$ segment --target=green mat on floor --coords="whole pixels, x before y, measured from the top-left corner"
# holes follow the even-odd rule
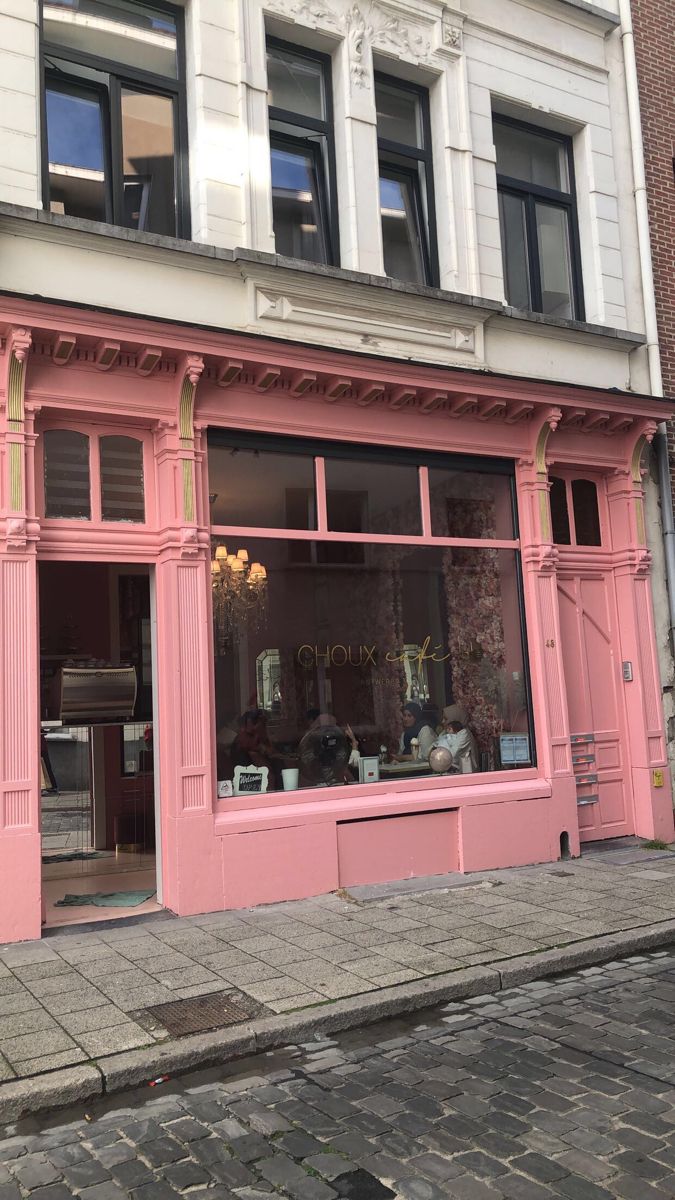
[[[97,859],[107,857],[113,857],[113,851],[65,851],[57,853],[46,853],[42,855],[42,862],[47,864],[51,863],[81,860]]]
[[[100,907],[135,907],[145,902],[155,895],[155,888],[141,890],[123,891],[108,893],[66,894],[62,899],[55,901],[55,907],[95,906]]]

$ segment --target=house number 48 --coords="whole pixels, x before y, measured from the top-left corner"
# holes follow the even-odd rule
[[[545,644],[547,648],[554,648],[556,643],[554,639],[547,639]]]

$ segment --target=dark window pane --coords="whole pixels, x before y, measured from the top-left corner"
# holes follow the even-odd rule
[[[425,273],[419,210],[419,197],[415,179],[412,175],[398,172],[380,163],[380,200],[385,272],[389,277],[416,283],[425,283]]]
[[[516,179],[564,192],[570,192],[567,145],[551,138],[495,121],[493,127],[497,158],[497,173]]]
[[[418,469],[414,466],[387,463],[367,462],[326,458],[325,465],[327,497],[328,529],[342,532],[418,535],[422,533]]]
[[[571,539],[566,484],[562,478],[550,476],[550,502],[552,529],[552,541],[557,544],[570,545]]]
[[[444,747],[454,753],[457,771],[493,770],[509,762],[501,739],[507,734],[521,764],[532,761],[520,614],[517,556],[512,550],[366,545],[361,563],[321,563],[318,542],[307,543],[309,557],[299,563],[291,540],[259,539],[228,541],[228,549],[245,551],[250,567],[213,571],[218,779],[234,779],[235,767],[267,767],[269,791],[358,782],[358,760],[351,758],[350,726],[362,755],[377,756],[384,745],[387,759],[378,769],[385,786],[391,779],[430,775],[429,750],[442,730]],[[443,726],[443,709],[454,704],[465,711],[448,713]],[[402,713],[406,703],[413,703],[412,722]],[[215,546],[213,567],[223,562]]]
[[[81,433],[69,430],[49,430],[44,433],[44,463],[45,517],[53,518],[91,519],[89,454],[89,438]]]
[[[423,148],[423,130],[421,118],[419,97],[406,89],[376,82],[375,92],[377,115],[377,131],[380,138],[417,148]]]
[[[323,71],[320,62],[297,56],[276,47],[268,47],[267,62],[268,86],[268,99],[270,106],[282,109],[292,113],[321,120],[325,119],[325,101]]]
[[[505,192],[499,192],[499,202],[503,267],[506,298],[508,303],[516,308],[527,310],[532,309],[532,300],[530,286],[529,261],[527,242],[525,204],[518,196]]]
[[[540,264],[542,303],[542,313],[564,318],[570,318],[574,316],[568,215],[566,210],[538,202],[536,208],[537,235]]]
[[[143,462],[143,445],[139,440],[124,436],[111,435],[100,438],[101,507],[103,520],[141,522],[145,520]]]
[[[277,253],[291,257],[322,263],[328,262],[326,232],[324,227],[323,214],[325,207],[320,189],[319,174],[319,161],[313,152],[272,142],[271,153],[273,212],[273,223]]]
[[[176,232],[175,199],[174,130],[173,101],[167,97],[121,89],[124,189],[124,224],[132,228],[173,236]]]
[[[576,545],[598,546],[602,544],[597,488],[593,481],[582,479],[574,479],[571,484],[575,531]]]
[[[176,27],[174,18],[168,13],[132,0],[43,0],[44,37],[46,41],[98,56],[113,62],[176,78],[177,74]]]
[[[429,474],[432,534],[441,537],[488,538],[508,540],[514,538],[513,515],[510,477],[485,473],[431,468]]]
[[[211,506],[211,523],[215,525],[254,526],[274,528],[316,529],[314,461],[312,456],[252,450],[210,445],[208,453]]]
[[[67,92],[48,86],[46,94],[50,211],[91,220],[106,221],[106,197],[104,135],[101,105],[97,95],[84,92]]]

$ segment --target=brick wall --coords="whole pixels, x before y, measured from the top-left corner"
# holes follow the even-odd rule
[[[640,91],[657,307],[664,391],[667,396],[675,398],[675,59],[673,40],[675,25],[675,0],[632,0],[636,55],[640,80]],[[675,493],[675,422],[669,424],[669,450],[674,497]]]

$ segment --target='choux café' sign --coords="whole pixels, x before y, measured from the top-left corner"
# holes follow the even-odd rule
[[[361,643],[357,645],[337,643],[321,645],[304,644],[297,650],[297,661],[303,668],[312,669],[318,666],[327,667],[341,667],[346,666],[359,667],[372,666],[377,668],[383,662],[390,664],[407,662],[420,668],[427,662],[440,663],[448,661],[450,655],[442,644],[432,645],[431,636],[427,636],[421,646],[407,647],[403,650],[396,649],[388,650],[380,657],[381,652],[375,644],[370,645]]]

